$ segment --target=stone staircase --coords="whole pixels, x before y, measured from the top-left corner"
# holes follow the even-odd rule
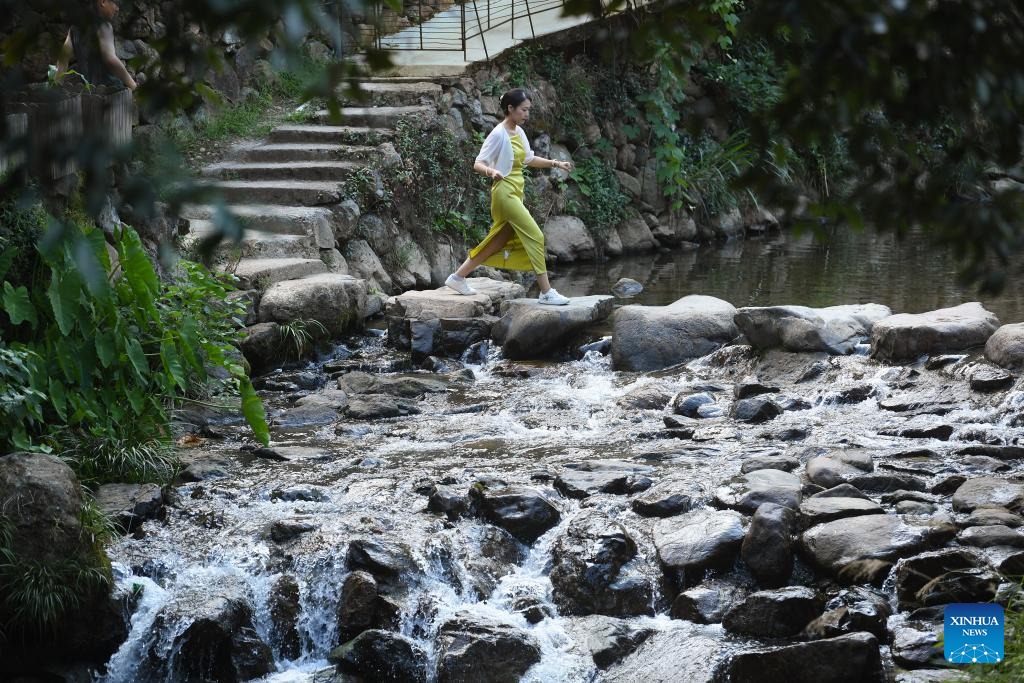
[[[368,101],[342,100],[342,125],[329,124],[327,111],[317,112],[310,123],[279,125],[262,143],[235,149],[226,160],[201,169],[205,182],[221,190],[230,210],[242,220],[246,228],[235,273],[244,289],[258,289],[260,300],[278,301],[285,290],[293,300],[309,299],[309,306],[258,306],[248,322],[287,323],[298,317],[317,320],[332,330],[339,330],[337,306],[316,304],[315,299],[336,294],[343,300],[357,302],[351,315],[341,312],[347,324],[380,308],[367,304],[367,286],[364,280],[349,275],[331,259],[341,233],[337,208],[343,200],[342,182],[353,173],[368,165],[382,153],[378,146],[393,139],[395,125],[403,118],[435,113],[442,88],[438,83],[409,78],[374,78],[360,83]],[[214,231],[215,206],[187,205],[181,213],[191,226],[184,242],[198,240]],[[236,245],[226,242],[220,246],[222,255],[231,253]]]

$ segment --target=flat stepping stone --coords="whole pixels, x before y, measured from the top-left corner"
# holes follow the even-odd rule
[[[246,229],[240,243],[236,243],[230,238],[225,238],[216,246],[219,253],[229,253],[238,248],[243,258],[319,258],[319,249],[311,236],[286,234]],[[186,246],[197,245],[205,238],[218,232],[212,221],[197,219],[190,219],[190,232],[182,238],[182,244]]]
[[[883,508],[872,500],[856,497],[813,497],[802,501],[799,510],[800,516],[799,521],[801,528],[805,529],[815,525],[849,517],[872,514],[884,514]]]
[[[592,295],[572,298],[569,304],[560,306],[542,304],[536,299],[523,298],[504,301],[500,304],[499,310],[502,317],[493,330],[493,338],[502,348],[503,356],[512,359],[535,358],[557,349],[573,336],[592,324],[606,319],[611,312],[614,297],[609,295]]]
[[[365,167],[365,163],[350,161],[335,161],[313,160],[315,161],[241,162],[225,162],[207,166],[202,169],[202,176],[226,179],[249,180],[290,180],[313,181],[342,181],[359,169]]]
[[[467,283],[479,293],[469,296],[462,295],[447,287],[442,287],[430,290],[416,290],[408,291],[390,300],[386,308],[386,314],[391,317],[426,319],[435,318],[468,318],[491,314],[495,312],[501,301],[523,297],[525,290],[520,284],[486,278],[468,278]]]
[[[857,344],[867,339],[875,322],[893,314],[888,307],[877,304],[862,304],[813,308],[795,305],[762,307],[747,307],[738,309],[735,320],[737,326],[755,348],[782,348],[793,352],[822,351],[836,355],[850,354]]]
[[[411,106],[383,106],[361,107],[342,107],[340,111],[342,121],[350,126],[364,126],[372,128],[391,128],[401,120],[415,116],[424,116],[436,113],[436,107],[432,105],[413,105]],[[318,110],[315,115],[318,120],[330,122],[330,113],[326,110]]]
[[[613,333],[611,351],[613,368],[617,370],[638,371],[658,370],[688,360],[709,354],[739,335],[733,319],[737,310],[730,304],[720,299],[701,295],[689,295],[665,306],[626,305],[618,309],[613,316]]]
[[[327,208],[315,206],[291,206],[274,204],[248,203],[246,204],[234,204],[228,207],[231,213],[243,220],[247,228],[268,232],[301,235],[314,235],[319,245],[329,239],[332,247],[334,239],[331,223],[333,213]],[[190,220],[199,220],[212,221],[217,214],[217,207],[211,205],[189,204],[182,207],[181,216]]]
[[[341,190],[338,182],[287,180],[226,180],[211,182],[211,186],[221,191],[229,203],[263,203],[306,206],[321,206],[341,202]]]
[[[394,129],[352,125],[291,124],[279,126],[272,131],[268,137],[269,143],[313,143],[317,144],[328,143],[343,144],[376,145],[393,138],[395,134]]]
[[[555,488],[568,497],[581,499],[597,493],[624,494],[628,492],[630,482],[637,476],[653,473],[654,467],[618,460],[591,460],[578,463],[567,463],[554,481]]]
[[[900,362],[914,361],[921,356],[953,353],[984,345],[1000,325],[998,318],[976,301],[919,314],[897,314],[877,321],[872,328],[871,341],[871,356],[885,361]]]
[[[376,147],[368,145],[354,145],[335,143],[304,144],[300,143],[272,143],[246,148],[238,153],[239,160],[265,163],[274,162],[325,161],[359,160],[370,161],[377,152]]]
[[[261,282],[267,286],[279,282],[327,272],[327,266],[319,259],[289,258],[258,258],[254,259],[242,259],[238,264],[234,273],[242,282],[245,288],[249,288]]]
[[[813,526],[801,535],[800,545],[803,556],[816,568],[835,576],[845,567],[859,560],[870,559],[890,562],[912,556],[948,541],[956,530],[951,526],[939,524],[915,525],[909,524],[897,515],[864,515],[841,519]]]

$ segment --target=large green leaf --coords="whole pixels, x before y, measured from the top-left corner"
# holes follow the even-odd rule
[[[70,333],[79,314],[79,300],[81,289],[81,281],[75,270],[69,270],[62,272],[53,269],[47,294],[55,319],[62,334],[66,336]]]
[[[137,374],[141,382],[144,384],[148,383],[150,371],[143,349],[137,339],[132,338],[127,341],[126,346],[129,359]]]
[[[116,357],[116,352],[113,334],[108,331],[101,331],[97,330],[94,335],[96,352],[102,366],[105,368],[109,367]]]
[[[205,375],[204,369],[199,357],[200,346],[194,322],[191,317],[186,317],[182,323],[179,331],[182,342],[182,354],[185,358],[186,362],[201,376]]]
[[[119,247],[121,265],[125,276],[137,300],[137,304],[141,305],[154,320],[158,317],[154,302],[159,290],[159,281],[151,263],[143,248],[138,236],[133,229],[126,227],[121,232]]]
[[[0,280],[3,279],[13,262],[19,251],[18,247],[5,247],[1,253],[0,251]]]
[[[23,286],[14,288],[10,282],[4,281],[3,306],[10,318],[13,325],[17,325],[27,320],[34,330],[37,324],[37,318],[35,309],[30,300],[28,290]]]
[[[66,395],[64,386],[56,377],[49,377],[49,393],[52,405],[62,420],[67,421],[66,403]]]
[[[242,412],[247,422],[253,430],[255,438],[265,446],[269,445],[269,428],[266,421],[265,409],[249,378],[243,376],[238,379],[239,391],[242,401]]]
[[[164,340],[161,345],[161,358],[166,371],[182,391],[187,390],[187,384],[184,372],[174,344],[168,340]]]

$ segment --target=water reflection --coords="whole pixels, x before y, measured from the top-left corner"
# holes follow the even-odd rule
[[[794,304],[814,306],[875,302],[887,305],[895,312],[920,312],[979,300],[1005,323],[1024,321],[1024,295],[1019,280],[1012,279],[999,297],[980,297],[975,289],[956,283],[957,263],[950,252],[933,248],[921,232],[910,233],[901,241],[892,233],[836,228],[821,242],[811,232],[789,232],[665,254],[627,257],[602,263],[575,264],[552,269],[552,284],[568,297],[607,292],[619,277],[632,277],[645,285],[645,291],[631,303],[664,305],[688,294],[705,294],[725,299],[736,306]]]

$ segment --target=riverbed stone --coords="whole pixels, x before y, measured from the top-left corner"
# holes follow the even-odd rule
[[[425,373],[413,375],[387,376],[376,373],[370,373],[359,371],[352,371],[339,377],[337,381],[338,388],[351,396],[355,396],[363,394],[386,394],[408,398],[414,398],[422,396],[428,393],[441,393],[449,390],[449,378],[431,373]]]
[[[948,572],[932,580],[918,591],[915,597],[920,604],[925,607],[943,605],[954,603],[972,603],[991,602],[996,596],[1001,580],[1000,576],[989,569],[977,568]]]
[[[600,460],[590,460],[574,463],[566,463],[554,481],[554,487],[566,497],[581,499],[597,493],[624,494],[629,492],[631,482],[635,481],[637,477],[654,473],[654,467],[620,460],[604,459]]]
[[[361,326],[366,314],[367,285],[365,280],[334,273],[321,273],[293,280],[286,280],[272,284],[261,296],[259,308],[259,320],[264,323],[273,322],[284,324],[299,320],[314,320],[324,325],[330,335],[338,335],[351,328]]]
[[[639,282],[631,278],[623,277],[618,280],[611,288],[611,292],[615,297],[622,298],[631,298],[641,293],[645,287]]]
[[[920,605],[916,596],[922,588],[934,579],[952,571],[982,568],[985,563],[975,554],[965,549],[957,548],[949,548],[924,553],[901,561],[897,565],[895,573],[895,591],[900,610],[909,610]]]
[[[578,615],[597,614],[620,617],[653,614],[652,602],[653,588],[643,577],[624,575],[621,568],[637,554],[636,543],[623,526],[598,509],[584,509],[570,521],[564,534],[558,537],[552,545],[551,552],[553,567],[550,573],[554,601],[561,613]]]
[[[988,393],[1006,390],[1013,386],[1015,380],[1014,376],[1004,369],[985,365],[978,365],[971,373],[969,379],[970,387],[975,391],[984,393]]]
[[[967,527],[972,526],[1003,525],[1015,529],[1024,525],[1024,518],[1003,508],[995,507],[985,507],[974,509],[960,525]]]
[[[130,531],[139,524],[158,515],[164,504],[163,492],[158,484],[114,484],[102,484],[93,496],[98,507],[123,530]]]
[[[719,505],[752,514],[762,503],[774,503],[784,507],[796,509],[799,505],[802,497],[800,480],[794,474],[780,470],[762,469],[739,475],[723,482],[715,491],[715,500]]]
[[[917,668],[929,666],[937,667],[946,665],[940,641],[941,629],[929,624],[918,622],[897,623],[890,629],[891,653],[896,664],[905,668]]]
[[[426,651],[409,638],[393,632],[377,629],[371,629],[364,632],[330,652],[327,660],[337,666],[340,671],[357,676],[366,681],[408,681],[412,683],[426,682],[428,660]]]
[[[253,375],[259,375],[282,365],[286,358],[283,352],[284,346],[279,324],[275,322],[264,322],[249,326],[242,329],[238,344],[241,353],[252,369]]]
[[[460,683],[464,681],[478,681],[482,683],[504,683],[518,680],[527,670],[541,658],[540,646],[532,635],[516,627],[495,621],[464,609],[440,626],[437,636],[437,683]]]
[[[860,632],[772,649],[736,654],[729,662],[729,672],[733,681],[757,681],[761,683],[845,683],[851,681],[880,683],[885,680],[877,638],[869,633]]]
[[[350,418],[358,420],[370,420],[419,414],[419,409],[413,402],[387,394],[363,394],[351,398],[345,409],[345,415]]]
[[[807,625],[802,634],[809,640],[835,637],[843,634],[864,631],[870,632],[881,640],[887,640],[887,621],[892,611],[888,598],[883,592],[862,586],[855,586],[842,591],[828,602],[826,611]]]
[[[347,642],[371,627],[375,619],[378,594],[377,582],[369,572],[361,570],[356,570],[347,575],[342,585],[337,611],[338,636],[341,642]]]
[[[713,580],[677,594],[672,604],[670,614],[673,619],[680,619],[703,624],[720,623],[728,611],[748,594],[748,589],[724,580]]]
[[[867,474],[861,474],[852,478],[849,482],[862,491],[874,493],[904,492],[922,492],[926,490],[927,486],[925,481],[912,475],[893,472],[874,472]]]
[[[474,485],[470,490],[469,495],[477,514],[493,524],[506,530],[523,543],[531,544],[544,533],[557,524],[560,518],[560,512],[545,495],[533,488],[521,486],[511,486],[500,488],[490,488],[484,485]]]
[[[737,400],[733,405],[731,412],[733,418],[739,421],[756,424],[768,421],[784,413],[782,406],[771,399],[761,396]]]
[[[735,318],[736,325],[752,346],[759,349],[780,348],[794,352],[820,351],[836,355],[843,355],[852,353],[856,345],[868,337],[875,322],[891,315],[889,307],[877,304],[859,304],[816,308],[792,305],[761,307],[746,307],[738,309]]]
[[[912,361],[923,355],[949,354],[984,345],[999,326],[999,319],[976,301],[955,306],[918,314],[905,313],[893,315],[875,322],[871,337],[871,355],[883,361],[904,362]]]
[[[978,477],[969,479],[956,489],[952,501],[953,510],[959,512],[970,512],[978,508],[987,507],[1000,507],[1019,512],[1024,508],[1024,483],[991,477]]]
[[[821,613],[822,602],[816,593],[809,588],[801,586],[793,586],[772,590],[759,591],[749,595],[726,613],[722,622],[725,629],[730,632],[755,637],[787,637],[799,633],[804,627]]]
[[[1007,369],[1024,369],[1024,323],[1005,324],[998,328],[987,341],[985,345],[985,357],[992,362]]]
[[[348,567],[353,570],[363,570],[373,576],[376,581],[384,587],[395,588],[401,583],[407,583],[419,573],[419,569],[408,546],[403,542],[382,538],[357,538],[350,541],[347,552]]]
[[[814,494],[809,498],[830,498],[843,497],[868,499],[869,497],[851,484],[847,483],[842,483]]]
[[[872,500],[859,497],[824,497],[812,496],[801,503],[799,510],[800,519],[799,523],[800,529],[806,529],[815,525],[840,519],[862,515],[877,514],[884,514],[883,508]]]
[[[669,478],[658,482],[632,500],[631,505],[633,511],[642,516],[649,517],[668,517],[689,511],[702,493],[692,483],[686,480],[675,478]]]
[[[630,305],[619,308],[613,316],[612,358],[613,368],[617,370],[647,371],[661,369],[680,362],[708,354],[738,336],[738,331],[733,321],[735,308],[729,303],[717,298],[700,295],[688,295],[667,306],[652,306]]]
[[[649,227],[642,217],[634,216],[626,219],[617,225],[615,229],[621,242],[623,253],[637,253],[654,250],[658,245]]]
[[[695,583],[706,569],[723,569],[731,567],[740,549],[744,536],[743,517],[735,511],[721,511],[698,509],[681,515],[660,520],[654,526],[653,537],[659,560],[665,573],[680,587]]]
[[[807,462],[806,469],[808,479],[814,483],[827,488],[831,488],[844,483],[850,483],[855,478],[873,470],[874,466],[870,455],[862,451],[852,450],[848,451],[834,451],[826,456],[815,456]]]
[[[545,251],[556,259],[556,263],[569,263],[582,260],[587,261],[594,259],[596,251],[594,240],[583,221],[574,216],[557,215],[548,218],[543,227]]]
[[[1024,535],[1017,530],[1001,524],[970,526],[957,535],[957,541],[963,545],[984,548],[999,546],[1024,547]]]
[[[758,584],[767,588],[777,588],[787,584],[793,569],[793,534],[796,518],[794,510],[774,503],[763,503],[755,511],[741,547],[741,557]]]
[[[836,575],[846,566],[856,561],[864,559],[891,561],[910,556],[944,543],[952,537],[953,529],[946,524],[911,524],[896,516],[872,514],[841,519],[813,526],[802,534],[800,545],[802,553],[811,564],[823,571]]]
[[[636,650],[656,630],[636,625],[630,620],[600,615],[592,615],[578,619],[573,625],[574,629],[579,632],[579,639],[590,653],[596,666],[600,669],[606,669]]]
[[[680,393],[673,397],[669,406],[675,414],[691,418],[695,418],[700,417],[699,411],[702,406],[714,405],[715,401],[714,397],[704,391],[699,393],[691,394]]]
[[[756,470],[769,469],[779,470],[787,472],[791,472],[798,468],[800,463],[796,458],[779,455],[754,455],[743,460],[741,467],[741,473],[745,474]]]
[[[513,359],[537,358],[558,350],[568,341],[591,325],[606,319],[611,312],[614,297],[610,295],[592,295],[571,298],[570,303],[563,306],[551,306],[539,303],[537,299],[516,299],[502,302],[500,309],[500,319],[492,328],[492,339],[502,347],[502,356]]]

